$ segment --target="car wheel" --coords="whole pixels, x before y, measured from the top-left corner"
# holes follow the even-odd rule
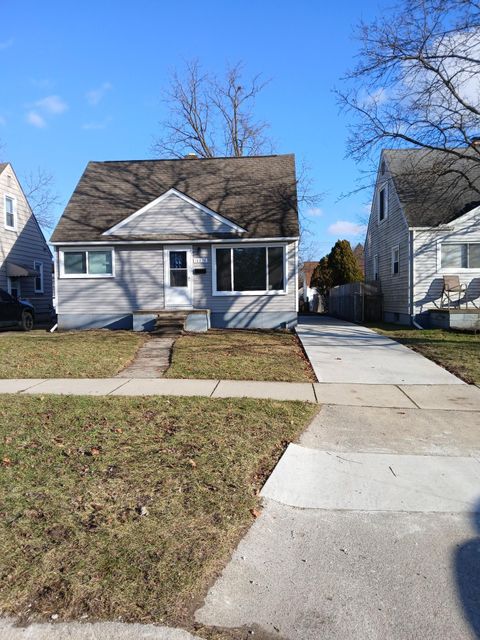
[[[33,329],[34,323],[33,315],[29,312],[25,310],[22,314],[21,323],[21,329],[24,331],[29,331]]]

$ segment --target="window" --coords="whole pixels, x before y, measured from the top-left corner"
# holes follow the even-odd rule
[[[285,246],[252,246],[244,247],[214,248],[216,269],[214,275],[214,293],[221,295],[232,293],[266,293],[285,292]]]
[[[382,222],[387,217],[388,213],[388,208],[387,187],[386,185],[380,189],[378,195],[378,214],[379,222]]]
[[[9,229],[16,229],[16,214],[15,199],[10,196],[5,196],[5,227]]]
[[[93,250],[65,250],[61,252],[61,277],[113,277],[113,253],[112,249],[98,249]]]
[[[7,282],[8,284],[8,291],[11,295],[12,297],[16,298],[20,298],[21,296],[20,279],[18,278],[13,277],[9,277]]]
[[[480,243],[441,243],[441,269],[480,269]]]
[[[392,248],[392,274],[395,275],[399,273],[399,247],[397,246]]]
[[[378,255],[374,255],[373,262],[373,277],[375,281],[379,281],[379,257]]]
[[[34,261],[34,269],[37,273],[37,276],[35,276],[34,289],[35,293],[44,293],[44,287],[43,262],[39,261]]]

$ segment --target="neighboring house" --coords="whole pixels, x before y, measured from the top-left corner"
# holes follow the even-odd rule
[[[480,195],[475,186],[480,189],[480,165],[468,159],[469,155],[478,153],[477,149],[464,149],[463,158],[448,160],[450,169],[446,172],[444,152],[415,149],[411,150],[384,150],[381,156],[365,246],[366,281],[380,280],[382,290],[385,321],[409,324],[413,320],[425,327],[428,322],[428,310],[441,308],[444,275],[458,275],[466,290],[460,301],[463,307],[467,304],[472,308],[480,303]]]
[[[134,161],[89,162],[50,240],[55,248],[58,323],[61,328],[132,327],[132,314],[142,310],[156,312],[179,309],[209,309],[213,327],[252,327],[279,328],[295,326],[297,315],[297,249],[299,236],[294,155],[257,157]]]
[[[0,163],[0,203],[2,219],[0,238],[0,287],[16,297],[29,301],[34,306],[36,321],[50,321],[53,312],[52,297],[52,254],[10,163]]]

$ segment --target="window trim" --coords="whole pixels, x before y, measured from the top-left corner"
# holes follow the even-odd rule
[[[247,245],[243,244],[234,244],[214,246],[211,247],[212,259],[212,296],[228,296],[232,297],[253,296],[263,296],[288,295],[288,255],[289,257],[288,245],[284,243],[252,243]],[[232,250],[236,248],[263,248],[266,252],[266,275],[268,278],[268,248],[280,246],[283,250],[283,280],[284,288],[281,290],[233,291],[217,291],[217,266],[216,253],[217,249],[228,249]],[[231,260],[231,275],[232,287],[234,282],[233,271],[233,260]]]
[[[480,267],[442,267],[442,245],[445,244],[463,245],[480,244],[480,240],[476,241],[454,240],[450,239],[446,241],[440,240],[437,241],[437,272],[444,274],[455,274],[459,273],[476,274],[480,273]]]
[[[399,245],[396,245],[391,247],[391,275],[396,276],[398,276],[400,272],[400,249]],[[398,261],[397,259],[398,266],[398,270],[396,273],[394,270],[395,259],[394,258],[395,252],[398,252]]]
[[[388,218],[389,213],[388,200],[388,183],[386,182],[379,187],[377,194],[377,218],[378,224],[384,223]],[[385,203],[384,210],[384,215],[383,219],[380,219],[380,204],[381,194],[384,190],[385,194],[385,198],[384,203]]]
[[[33,267],[36,272],[37,270],[37,266],[35,265],[39,265],[39,269],[38,269],[41,282],[41,288],[37,290],[36,281],[38,276],[35,276],[34,281],[34,290],[35,294],[43,294],[44,292],[44,265],[43,261],[38,260],[34,260],[33,263]]]
[[[98,248],[86,247],[82,247],[70,247],[59,250],[59,264],[60,268],[59,279],[94,279],[115,278],[115,251],[113,247],[103,246]],[[110,250],[112,257],[112,274],[92,274],[88,273],[88,252],[105,252]],[[85,251],[86,255],[87,274],[66,274],[64,268],[64,257],[65,253],[80,253]]]
[[[9,193],[4,193],[4,227],[6,230],[15,231],[17,230],[17,198]],[[7,225],[7,206],[6,208],[7,199],[10,199],[12,201],[13,211],[14,222],[13,226]]]

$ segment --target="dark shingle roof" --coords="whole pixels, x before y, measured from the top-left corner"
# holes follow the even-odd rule
[[[462,158],[442,151],[423,149],[384,150],[383,157],[386,161],[407,220],[410,227],[435,226],[448,223],[480,204],[480,150],[469,148],[460,151]]]
[[[52,236],[52,242],[62,242],[106,240],[102,233],[172,188],[176,189],[247,230],[241,237],[285,237],[298,236],[298,224],[295,167],[294,154],[283,155],[234,158],[132,161],[89,162]],[[142,236],[142,240],[185,239],[173,230],[168,236]]]
[[[5,168],[6,168],[8,163],[0,163],[0,174],[2,173]]]

